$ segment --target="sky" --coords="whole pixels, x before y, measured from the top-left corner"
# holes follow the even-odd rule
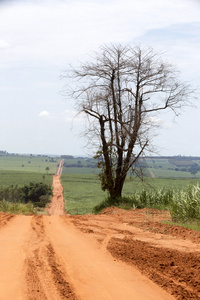
[[[84,156],[91,154],[91,150],[86,147],[86,141],[80,134],[85,124],[83,116],[76,117],[75,102],[63,96],[63,92],[66,81],[61,78],[69,64],[76,65],[81,61],[87,60],[93,51],[97,51],[101,45],[115,43],[153,47],[155,51],[163,52],[163,58],[174,64],[181,73],[181,80],[190,82],[198,90],[200,83],[200,0],[112,0],[108,1],[100,0],[0,0],[0,149],[10,153],[45,154]],[[195,108],[185,108],[179,117],[174,120],[172,114],[163,114],[161,121],[162,126],[153,142],[157,150],[156,154],[163,156],[173,155],[200,156],[200,99],[196,99]]]

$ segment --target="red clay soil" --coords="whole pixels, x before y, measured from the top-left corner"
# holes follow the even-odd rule
[[[65,215],[64,205],[64,200],[63,189],[60,178],[60,175],[54,175],[53,178],[53,193],[52,200],[47,210],[48,214],[51,215]]]
[[[6,225],[10,220],[11,219],[15,217],[15,215],[3,213],[4,212],[0,212],[0,228]]]
[[[176,226],[160,224],[161,221],[170,219],[169,213],[156,210],[137,210],[127,211],[113,207],[105,210],[100,215],[71,216],[63,214],[63,210],[59,211],[58,207],[52,204],[48,216],[13,216],[8,214],[0,213],[0,300],[7,300],[66,299],[113,300],[139,300],[200,299],[200,232],[189,230]],[[59,202],[62,197],[59,174],[54,181],[55,202]],[[58,191],[60,189],[60,198]]]

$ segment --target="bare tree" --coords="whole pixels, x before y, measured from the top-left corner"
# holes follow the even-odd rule
[[[143,154],[145,149],[150,146],[151,138],[150,132],[155,131],[156,122],[153,121],[160,111],[167,110],[171,110],[177,115],[183,106],[191,104],[191,95],[192,91],[189,84],[180,82],[177,70],[170,64],[162,60],[159,54],[155,53],[152,48],[146,48],[117,45],[100,47],[100,52],[95,54],[91,61],[82,64],[76,68],[71,67],[70,71],[66,76],[71,78],[75,81],[75,86],[72,90],[71,95],[76,99],[79,112],[84,112],[88,117],[89,123],[87,134],[91,141],[95,139],[99,146],[99,150],[96,153],[95,158],[98,159],[98,165],[101,169],[100,177],[103,190],[107,190],[112,198],[121,197],[123,186],[127,175],[129,171]]]

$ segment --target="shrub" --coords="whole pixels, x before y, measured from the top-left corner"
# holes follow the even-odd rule
[[[15,202],[20,202],[21,196],[21,188],[16,185],[17,186],[10,185],[12,186],[6,187],[2,187],[1,185],[0,190],[0,201],[2,201],[4,199],[8,200],[6,201]]]
[[[32,182],[28,185],[26,185],[21,189],[22,193],[21,192],[22,201],[24,201],[24,203],[28,203],[30,200],[32,203],[36,202],[40,202],[40,200],[44,201],[44,197],[42,198],[40,197],[45,196],[46,196],[46,202],[48,196],[48,200],[49,198],[52,194],[52,188],[48,185],[44,183],[32,183]],[[47,200],[46,204],[48,202]]]
[[[34,204],[34,206],[45,207],[47,203],[51,202],[50,201],[50,197],[52,194],[52,189],[49,185],[42,183],[31,183],[22,187],[14,186],[4,187],[0,187],[0,202],[5,201],[3,200],[7,201],[3,204],[7,205],[8,202],[15,203],[22,203],[26,204],[30,202]],[[3,205],[2,202],[1,205]]]

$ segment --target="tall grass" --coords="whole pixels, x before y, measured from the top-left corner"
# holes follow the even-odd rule
[[[31,203],[24,204],[20,203],[15,203],[9,202],[5,200],[1,200],[3,201],[0,201],[0,210],[1,212],[5,212],[13,214],[21,214],[26,215],[32,213],[36,214],[36,209],[35,209],[33,204]]]
[[[131,208],[145,208],[143,207],[151,208],[155,208],[164,210],[168,209],[170,212],[173,221],[178,221],[185,222],[191,220],[196,220],[200,221],[200,188],[198,184],[196,185],[191,185],[184,189],[179,190],[162,188],[163,189],[156,189],[153,191],[146,190],[144,189],[140,191],[135,192],[132,196],[117,198],[114,199],[109,197],[104,201],[94,207],[94,212],[97,213],[103,209],[110,206],[117,206]]]
[[[137,191],[130,196],[124,196],[120,198],[116,198],[114,199],[110,197],[109,196],[106,200],[99,204],[94,207],[94,213],[97,213],[103,209],[110,206],[118,206],[129,209],[132,208],[136,209],[137,208],[150,208],[165,209],[169,209],[170,204],[173,198],[173,190],[163,188],[161,189],[157,189],[153,191],[143,189],[138,191]]]
[[[170,212],[173,220],[183,221],[184,222],[188,220],[200,220],[200,189],[199,185],[195,185],[197,186],[188,186],[186,190],[180,190],[173,194],[173,200],[170,204]]]

